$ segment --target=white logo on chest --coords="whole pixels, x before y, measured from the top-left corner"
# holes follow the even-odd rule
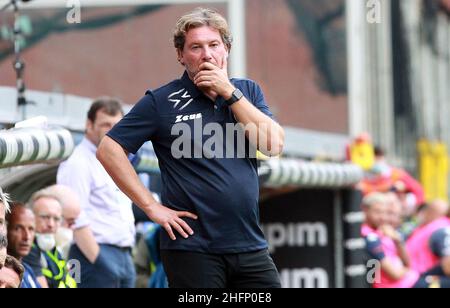
[[[174,123],[179,123],[188,121],[193,120],[200,119],[202,118],[202,114],[200,113],[196,114],[188,115],[180,115],[176,116],[176,122]]]

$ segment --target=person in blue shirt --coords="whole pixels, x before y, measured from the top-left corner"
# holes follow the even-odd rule
[[[170,287],[202,288],[216,287],[280,287],[279,275],[268,251],[268,246],[259,224],[259,188],[256,155],[257,150],[268,156],[276,156],[282,153],[284,141],[284,132],[280,125],[274,121],[261,89],[255,82],[247,79],[229,79],[227,69],[227,61],[232,42],[227,22],[221,15],[210,9],[199,8],[179,18],[174,35],[174,42],[179,62],[185,69],[183,76],[156,90],[148,91],[128,115],[113,128],[102,141],[97,152],[97,157],[120,188],[155,222],[162,226],[161,239],[161,256],[168,278]],[[162,184],[161,204],[156,201],[140,181],[127,158],[128,153],[135,153],[148,140],[152,141],[161,169]]]
[[[33,244],[35,236],[35,217],[32,211],[21,204],[17,203],[12,206],[11,212],[7,216],[8,253],[22,263],[24,267],[24,273],[21,285],[21,288],[41,288],[41,287],[32,268],[23,262],[23,258],[30,254]]]
[[[27,289],[40,289],[41,287],[34,272],[30,266],[25,263],[21,263],[24,267],[24,273],[22,281],[21,286],[20,288]]]

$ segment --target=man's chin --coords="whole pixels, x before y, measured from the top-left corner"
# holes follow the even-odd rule
[[[22,248],[18,250],[18,254],[22,257],[23,257],[27,256],[30,252],[31,251],[31,247],[27,248]]]

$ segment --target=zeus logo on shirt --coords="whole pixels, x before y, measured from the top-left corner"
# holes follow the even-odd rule
[[[200,113],[196,114],[188,115],[180,115],[176,116],[176,123],[186,122],[192,120],[200,119],[202,118],[202,114]]]

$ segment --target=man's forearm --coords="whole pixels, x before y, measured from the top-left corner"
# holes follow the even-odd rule
[[[270,156],[276,156],[281,154],[283,149],[285,136],[283,128],[277,123],[259,110],[244,97],[242,99],[231,106],[232,111],[235,116],[237,121],[243,125],[250,142],[254,145],[264,154]]]
[[[403,263],[406,267],[409,267],[410,265],[410,259],[405,246],[403,242],[401,241],[395,241],[399,255]]]
[[[183,219],[185,217],[193,219],[198,219],[197,215],[184,211],[175,211],[160,204],[154,199],[152,195],[142,183],[139,178],[128,159],[122,147],[107,135],[102,141],[97,152],[97,157],[116,184],[135,204],[139,206],[150,219],[164,228],[172,240],[176,240],[176,236],[174,230],[186,238],[195,233]]]
[[[127,155],[121,146],[108,136],[103,138],[97,152],[97,157],[116,184],[127,196],[148,215],[151,205],[156,204],[157,202],[152,195],[142,183],[128,159]]]

